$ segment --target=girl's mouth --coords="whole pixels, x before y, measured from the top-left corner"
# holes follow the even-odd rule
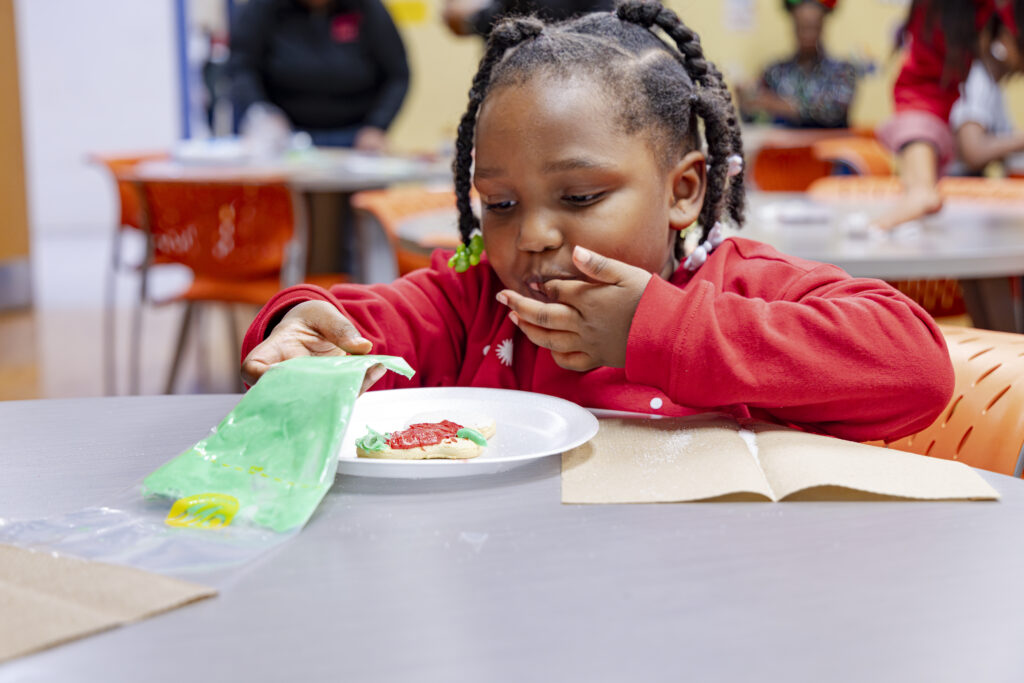
[[[531,280],[527,280],[527,286],[528,294],[533,298],[545,303],[549,303],[553,301],[547,294],[544,288],[544,281],[529,279]]]
[[[535,274],[528,277],[524,280],[529,296],[545,303],[550,303],[557,300],[548,295],[546,289],[546,283],[551,280],[575,280],[579,279],[579,275],[571,274],[560,273],[556,274]]]

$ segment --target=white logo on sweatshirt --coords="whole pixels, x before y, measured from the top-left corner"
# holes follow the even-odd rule
[[[511,338],[507,338],[498,344],[496,350],[496,354],[502,364],[509,367],[512,365],[513,353],[513,342]]]

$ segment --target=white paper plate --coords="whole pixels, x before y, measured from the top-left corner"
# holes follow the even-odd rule
[[[511,390],[461,387],[387,390],[368,392],[357,400],[339,457],[338,473],[349,475],[398,478],[434,478],[498,473],[542,457],[559,454],[584,443],[594,436],[598,429],[598,421],[590,412],[571,402],[547,395]],[[390,460],[356,457],[354,441],[366,434],[367,425],[380,432],[398,430],[411,422],[449,419],[463,424],[474,421],[474,416],[487,416],[495,420],[497,429],[485,452],[477,458],[466,460]]]

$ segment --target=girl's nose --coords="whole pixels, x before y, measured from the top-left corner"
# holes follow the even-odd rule
[[[522,251],[539,252],[557,248],[562,245],[563,237],[561,230],[557,226],[555,217],[544,211],[532,211],[525,213],[519,228],[517,243],[517,248]]]

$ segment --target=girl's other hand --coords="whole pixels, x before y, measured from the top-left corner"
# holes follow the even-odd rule
[[[324,301],[307,301],[293,307],[274,328],[267,338],[250,352],[242,364],[242,378],[249,386],[255,384],[271,365],[296,357],[309,356],[326,356],[361,355],[369,353],[372,348],[372,342],[362,336],[358,329],[334,306]],[[362,391],[364,391],[384,374],[383,368],[375,366],[367,372]]]
[[[533,343],[550,350],[556,363],[565,369],[585,371],[601,366],[624,367],[629,330],[637,307],[652,274],[640,268],[576,247],[573,254],[574,265],[590,280],[550,280],[537,287],[552,303],[544,303],[505,289],[498,294],[498,300],[512,308],[511,318]]]

